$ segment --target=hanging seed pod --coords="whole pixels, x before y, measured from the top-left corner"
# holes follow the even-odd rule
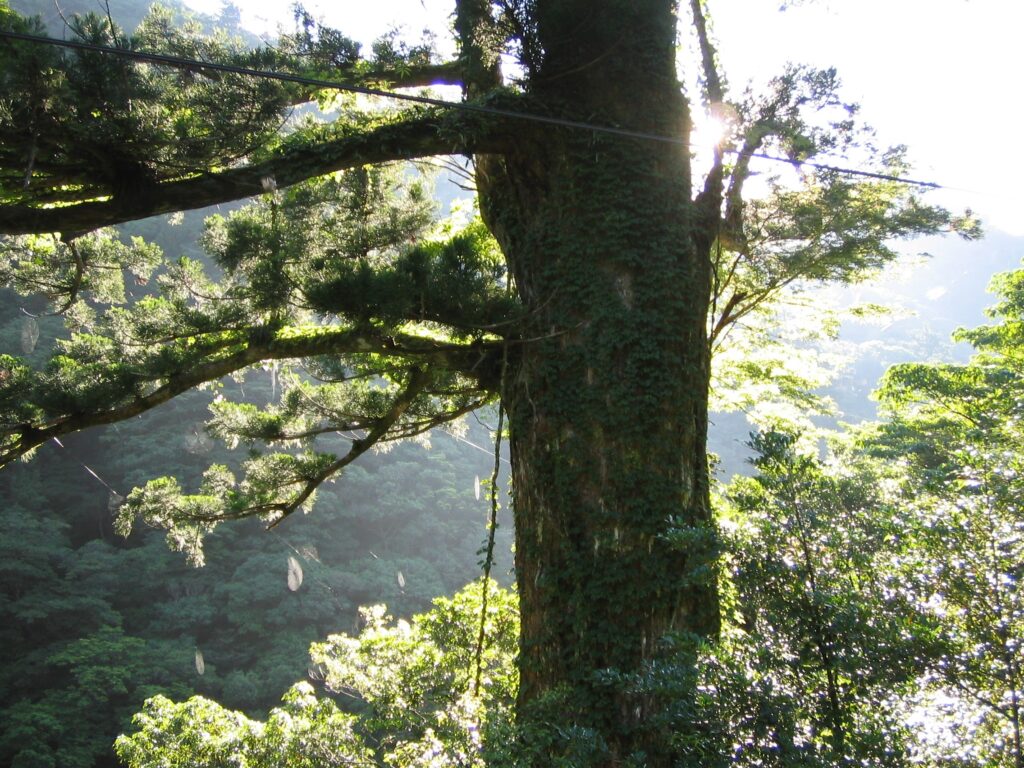
[[[211,439],[207,436],[205,432],[199,429],[195,429],[185,436],[185,448],[190,454],[197,455],[203,455],[208,453],[212,450],[213,446]]]
[[[301,565],[295,557],[289,555],[288,560],[288,565],[287,582],[289,590],[295,592],[300,588],[303,580],[303,571]]]
[[[110,491],[108,499],[108,511],[111,515],[118,513],[117,512],[127,499],[114,491]]]
[[[202,652],[197,648],[195,652],[195,667],[197,672],[201,677],[205,672],[205,664]]]
[[[38,323],[35,318],[26,316],[22,319],[21,330],[21,347],[24,354],[29,354],[33,352],[37,344],[40,332]]]

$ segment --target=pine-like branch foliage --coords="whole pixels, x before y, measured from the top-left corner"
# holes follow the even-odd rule
[[[70,333],[42,371],[10,355],[0,359],[0,400],[5,414],[1,460],[5,463],[66,432],[129,418],[196,386],[216,386],[224,376],[241,376],[248,368],[272,366],[281,401],[265,408],[216,396],[207,431],[231,445],[243,443],[251,449],[238,477],[224,465],[209,468],[199,489],[191,494],[172,478],[158,478],[132,493],[120,512],[118,528],[127,534],[135,517],[167,530],[171,547],[202,563],[202,537],[222,520],[256,515],[271,524],[313,505],[316,488],[368,450],[425,433],[490,401],[500,341],[485,328],[513,327],[517,311],[505,288],[501,254],[479,223],[457,231],[435,225],[434,208],[422,185],[399,166],[360,167],[266,194],[231,214],[209,218],[201,243],[214,262],[209,268],[187,257],[165,264],[156,277],[157,292],[125,304],[125,276],[143,284],[164,258],[159,249],[138,239],[125,243],[111,229],[72,239],[44,236],[12,237],[5,242],[3,269],[7,284],[24,293],[42,293],[67,314]]]
[[[0,46],[5,96],[0,102],[0,176],[4,203],[38,204],[138,195],[157,182],[190,176],[197,168],[227,166],[273,138],[281,124],[282,110],[296,97],[295,88],[273,81],[223,73],[210,74],[142,64],[92,51],[69,52],[32,43],[6,41]],[[92,14],[70,19],[69,35],[85,43],[256,66],[265,63],[266,54],[242,50],[240,43],[221,36],[201,37],[195,27],[173,28],[169,10],[156,8],[130,37],[103,18]],[[0,23],[8,31],[45,34],[38,20],[24,20],[5,10]]]

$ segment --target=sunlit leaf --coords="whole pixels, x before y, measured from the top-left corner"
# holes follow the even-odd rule
[[[21,346],[23,353],[28,354],[33,352],[37,344],[40,332],[38,323],[35,318],[26,316],[22,319],[21,336]]]

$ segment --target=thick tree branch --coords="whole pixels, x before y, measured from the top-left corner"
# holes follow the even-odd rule
[[[283,429],[273,434],[264,434],[257,430],[248,431],[242,430],[231,433],[238,437],[252,441],[262,441],[269,444],[305,440],[323,435],[371,430],[377,421],[367,417],[356,421],[322,422],[317,426],[302,430],[291,432]],[[476,410],[485,404],[490,396],[481,390],[481,396],[467,405],[445,413],[443,418],[434,417],[421,419],[403,424],[402,428],[389,431],[388,440],[402,439],[414,436]],[[430,394],[438,394],[431,389]]]
[[[328,329],[318,327],[307,329],[284,328],[265,341],[259,341],[241,333],[232,334],[235,343],[215,359],[204,359],[166,378],[154,391],[141,395],[126,391],[121,402],[108,408],[73,412],[36,423],[23,423],[6,427],[0,455],[0,468],[53,438],[99,425],[115,423],[142,414],[203,383],[214,381],[262,361],[345,354],[376,354],[404,359],[423,364],[438,364],[471,376],[487,377],[489,359],[499,348],[498,343],[480,342],[469,345],[452,344],[404,334],[389,334],[370,328]],[[135,386],[153,380],[141,375]]]
[[[740,303],[749,296],[744,292],[740,291],[733,294],[726,303],[720,314],[715,321],[708,335],[708,342],[710,347],[714,348],[720,336],[727,328],[738,320],[747,311],[740,313],[737,308]]]
[[[165,213],[201,208],[257,195],[267,191],[269,185],[284,187],[324,174],[361,165],[439,155],[499,152],[504,147],[498,130],[483,130],[480,119],[431,111],[367,131],[297,146],[286,146],[274,156],[253,164],[149,186],[131,198],[114,198],[62,207],[41,208],[19,205],[0,206],[0,234],[19,234],[59,232],[69,236],[98,228]]]
[[[715,104],[721,104],[724,98],[724,90],[722,80],[718,72],[717,61],[717,53],[710,39],[703,0],[691,0],[690,4],[693,17],[694,28],[697,33],[699,43],[707,97],[709,104],[713,109]]]
[[[353,442],[351,448],[346,454],[327,466],[315,476],[308,479],[297,493],[286,502],[250,507],[243,512],[244,516],[259,515],[276,512],[280,515],[271,523],[270,528],[274,527],[297,509],[301,507],[322,483],[358,458],[383,439],[388,432],[401,418],[410,407],[418,396],[428,385],[431,378],[428,372],[418,367],[412,367],[406,387],[395,399],[387,413],[375,421],[364,437]]]
[[[464,80],[464,68],[462,62],[455,60],[443,63],[412,66],[400,69],[384,68],[373,69],[360,73],[354,77],[336,77],[333,72],[328,79],[342,84],[361,87],[415,88],[450,85],[462,85]],[[296,92],[289,102],[293,107],[315,100],[317,92],[331,89],[317,88],[306,88]],[[323,79],[323,71],[304,72],[301,69],[294,74],[307,75],[312,79]]]
[[[406,88],[427,87],[437,85],[462,85],[464,80],[464,66],[461,61],[455,60],[442,63],[409,67],[401,70],[371,70],[359,78],[360,85],[381,84],[396,88]]]
[[[754,153],[761,147],[765,137],[765,132],[756,126],[749,130],[742,146],[738,153],[729,178],[728,188],[725,194],[725,205],[723,235],[727,240],[727,246],[732,250],[744,252],[748,250],[743,218],[743,186],[750,173],[749,166]]]
[[[460,49],[460,59],[465,77],[464,90],[471,98],[486,93],[491,89],[501,85],[501,74],[497,43],[501,39],[491,9],[491,3],[487,0],[456,0],[455,27]]]
[[[705,82],[705,92],[708,106],[713,113],[719,112],[724,98],[723,81],[719,74],[717,64],[717,53],[710,39],[703,0],[691,0],[690,4],[694,26],[698,39]],[[705,180],[704,190],[697,200],[704,209],[709,222],[717,229],[724,181],[724,158],[721,145],[717,145],[714,149],[713,165]]]
[[[762,289],[755,291],[749,291],[737,290],[729,299],[709,334],[709,343],[713,346],[721,343],[728,331],[746,316],[773,300],[786,288],[801,279],[802,275],[794,274],[781,279],[769,281]]]

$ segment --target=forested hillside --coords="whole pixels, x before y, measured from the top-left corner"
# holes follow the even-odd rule
[[[465,434],[436,433],[423,445],[409,444],[369,458],[320,495],[315,520],[299,516],[269,533],[256,520],[221,529],[209,541],[206,567],[196,569],[167,547],[162,533],[140,526],[127,540],[114,532],[114,512],[131,489],[158,475],[172,473],[192,483],[219,453],[202,428],[214,393],[197,393],[140,419],[46,445],[31,463],[14,467],[0,479],[3,579],[0,625],[7,658],[0,681],[0,763],[21,766],[106,766],[115,764],[111,744],[146,698],[158,692],[180,699],[199,693],[255,715],[264,714],[293,682],[309,675],[309,644],[333,632],[358,630],[358,607],[385,602],[398,616],[425,609],[434,597],[454,592],[479,575],[478,552],[486,540],[487,498],[473,487],[491,476],[494,448],[485,413],[468,420]],[[7,292],[0,308],[0,352],[44,360],[63,331],[60,319],[47,314],[45,304]],[[204,258],[197,242],[206,212],[196,212],[173,224],[156,220],[124,227],[124,236],[144,236],[171,255]],[[275,393],[272,372],[254,372],[232,387],[245,401],[265,405]],[[509,582],[511,525],[502,512],[495,577]],[[127,27],[142,19],[149,3],[119,4],[111,9]],[[51,3],[16,5],[59,25]],[[301,564],[302,584],[293,592],[288,586],[289,558]],[[136,282],[128,287],[138,297],[154,293],[155,286]],[[60,5],[65,14],[94,9]],[[204,659],[202,674],[196,670],[196,653]]]
[[[309,644],[333,632],[358,628],[357,607],[384,602],[401,616],[425,608],[432,598],[458,589],[479,574],[477,553],[486,538],[487,499],[474,496],[474,481],[489,478],[493,461],[488,431],[475,423],[464,438],[438,433],[429,446],[406,445],[372,458],[321,494],[315,520],[299,516],[269,533],[256,520],[222,529],[208,542],[207,566],[196,569],[167,547],[162,532],[140,528],[125,540],[113,531],[114,514],[130,488],[170,468],[182,478],[198,477],[216,449],[202,429],[211,395],[201,393],[142,419],[46,446],[34,461],[5,474],[3,485],[3,643],[14,663],[3,665],[4,761],[55,760],[57,765],[111,764],[110,742],[145,698],[157,691],[180,697],[199,692],[255,714],[267,710],[291,683],[307,675]],[[5,350],[16,348],[31,318],[17,311],[21,302],[8,296],[4,324]],[[508,579],[508,527],[499,531],[497,578]],[[255,403],[270,395],[268,375],[242,384]],[[289,557],[302,565],[302,585],[289,591]],[[40,317],[40,345],[46,345],[49,322]],[[206,669],[199,675],[193,663],[196,652],[202,652]]]

